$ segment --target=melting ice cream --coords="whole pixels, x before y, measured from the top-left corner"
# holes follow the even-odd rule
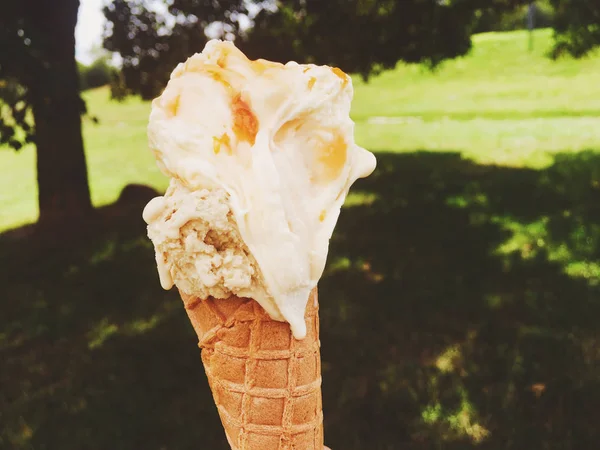
[[[349,116],[353,93],[351,79],[339,69],[291,62],[284,65],[263,60],[251,61],[231,43],[213,40],[203,50],[175,68],[163,94],[153,101],[148,130],[149,144],[162,171],[172,179],[167,195],[151,200],[144,212],[144,218],[149,225],[149,235],[155,246],[162,286],[167,289],[176,284],[181,291],[200,297],[225,298],[233,294],[253,298],[262,305],[272,318],[289,322],[296,338],[305,336],[304,314],[310,291],[315,287],[324,270],[329,241],[350,186],[358,178],[367,176],[376,168],[374,155],[354,143],[354,125]]]

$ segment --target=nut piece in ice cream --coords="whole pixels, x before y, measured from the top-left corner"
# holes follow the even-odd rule
[[[227,298],[231,296],[248,297],[264,290],[262,277],[256,261],[241,238],[229,205],[228,194],[222,189],[190,191],[180,184],[173,181],[164,196],[153,199],[144,210],[144,219],[148,224],[148,234],[155,247],[157,264],[163,288],[170,289],[175,283],[183,293],[201,298]]]

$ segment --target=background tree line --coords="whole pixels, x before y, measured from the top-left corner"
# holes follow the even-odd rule
[[[82,91],[106,85],[110,83],[112,79],[118,76],[118,69],[110,65],[107,57],[99,57],[90,64],[88,65],[78,62],[77,67],[78,67],[80,88]]]
[[[473,26],[473,32],[477,33],[495,31],[507,31],[520,30],[528,28],[528,15],[529,5],[524,4],[509,10],[499,10],[492,8],[482,8],[476,11]],[[550,1],[551,0],[540,0],[532,2],[534,11],[534,28],[546,28],[552,26],[555,18],[555,10]]]

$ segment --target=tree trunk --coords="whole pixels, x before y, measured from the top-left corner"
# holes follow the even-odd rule
[[[74,34],[79,4],[79,0],[55,0],[36,3],[36,10],[32,17],[44,50],[45,66],[36,77],[30,91],[36,131],[39,220],[40,224],[67,224],[90,215],[92,209],[81,127],[81,114],[85,108],[79,93],[79,82],[75,56],[75,41]]]

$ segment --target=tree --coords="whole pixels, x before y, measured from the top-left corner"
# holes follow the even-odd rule
[[[241,46],[252,57],[263,57],[280,61],[290,58],[314,63],[338,66],[347,71],[361,73],[366,79],[371,73],[395,66],[400,59],[409,62],[424,62],[433,66],[445,59],[465,54],[470,48],[469,25],[472,20],[471,10],[458,3],[427,1],[363,0],[350,1],[334,0],[323,2],[317,0],[295,1],[280,1],[280,7],[273,11],[264,8],[254,19],[255,25],[242,42]]]
[[[223,34],[239,35],[240,28],[237,19],[242,15],[247,13],[247,0],[171,0],[161,13],[150,8],[157,3],[145,0],[115,0],[104,9],[107,22],[104,44],[106,49],[119,53],[122,59],[122,73],[113,85],[113,92],[118,98],[133,92],[139,94],[145,99],[152,99],[164,88],[171,72],[177,64],[192,54],[202,49],[208,38],[204,31],[210,24],[216,24]]]
[[[88,66],[82,64],[78,64],[78,68],[80,83],[80,89],[83,91],[87,89],[91,89],[107,85],[111,82],[115,69],[109,64],[107,55],[104,55],[97,58]]]
[[[475,33],[494,31],[506,31],[528,29],[528,24],[527,20],[529,5],[521,5],[511,10],[505,11],[500,11],[494,8],[484,8],[476,12],[476,18],[472,28]],[[554,18],[554,10],[550,4],[549,0],[539,0],[532,2],[535,16],[534,24],[536,28],[547,28],[552,26]]]
[[[475,12],[485,6],[505,11],[528,2],[524,0],[303,0],[257,1],[172,0],[163,15],[150,10],[146,0],[117,0],[104,11],[108,20],[105,48],[120,53],[124,60],[123,84],[132,92],[141,94],[145,99],[157,95],[167,82],[169,74],[176,64],[202,49],[207,39],[204,31],[209,24],[220,23],[221,36],[236,38],[236,43],[252,58],[260,57],[282,62],[292,59],[307,62],[335,65],[347,71],[361,73],[365,78],[384,69],[393,67],[398,61],[421,62],[434,66],[444,60],[465,54],[470,48],[470,38]],[[242,27],[244,23],[250,23],[250,29]]]
[[[0,17],[0,144],[7,144],[17,150],[26,142],[33,142],[37,150],[37,168],[39,219],[41,223],[57,222],[64,223],[92,212],[81,129],[81,115],[85,110],[85,105],[79,95],[79,83],[75,55],[74,31],[77,19],[79,0],[10,0],[2,3]]]
[[[384,69],[392,68],[400,61],[425,64],[433,68],[444,60],[464,55],[470,50],[476,15],[483,10],[493,10],[500,16],[530,2],[523,0],[332,0],[325,2],[318,0],[282,0],[276,10],[263,9],[254,20],[255,24],[242,44],[248,54],[281,60],[291,57],[315,63],[337,65],[347,71],[360,73],[365,78]]]
[[[600,2],[593,0],[549,0],[555,9],[554,28],[555,45],[551,56],[557,57],[565,54],[569,54],[576,57],[581,57],[589,53],[595,48],[600,45]]]

